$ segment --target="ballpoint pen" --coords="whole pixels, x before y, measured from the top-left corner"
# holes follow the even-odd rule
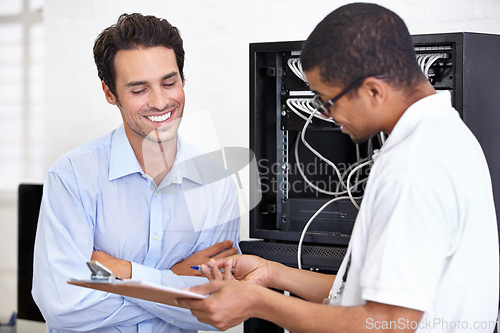
[[[201,269],[201,265],[197,265],[195,266],[191,266],[191,269],[198,270],[198,271],[202,271]],[[222,274],[224,274],[225,270],[224,272],[224,268],[220,268],[222,269],[219,269]],[[233,270],[231,270],[231,273],[233,273]],[[211,270],[212,270],[210,266],[209,268]]]

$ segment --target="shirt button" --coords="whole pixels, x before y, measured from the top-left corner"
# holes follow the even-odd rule
[[[155,192],[155,196],[158,196],[158,192]]]
[[[155,241],[159,239],[159,237],[156,233],[153,238]]]

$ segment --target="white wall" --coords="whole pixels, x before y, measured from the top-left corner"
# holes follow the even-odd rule
[[[248,46],[249,42],[300,40],[305,39],[319,21],[332,10],[348,2],[331,0],[264,0],[240,1],[224,0],[214,1],[192,0],[188,1],[88,0],[45,0],[45,108],[45,169],[49,167],[58,156],[92,138],[110,131],[122,122],[118,110],[105,102],[93,62],[92,47],[94,39],[101,30],[114,22],[122,12],[139,12],[163,17],[179,28],[185,43],[186,55],[185,69],[186,85],[186,118],[196,119],[198,115],[205,120],[209,109],[211,117],[211,141],[215,137],[221,146],[248,146],[249,57]],[[376,2],[393,10],[405,20],[412,34],[467,31],[500,34],[500,0],[419,0],[382,0]],[[2,231],[0,235],[0,293],[3,297],[0,307],[0,320],[7,318],[15,307],[15,258],[16,253],[15,200],[11,198],[0,201],[0,223]],[[248,219],[243,217],[242,239],[248,238]],[[198,137],[190,140],[204,142],[208,133],[200,132]]]

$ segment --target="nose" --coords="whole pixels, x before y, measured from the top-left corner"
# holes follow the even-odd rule
[[[163,110],[168,104],[169,99],[165,92],[158,88],[155,88],[151,90],[150,97],[148,104],[149,107],[158,109],[159,110]]]

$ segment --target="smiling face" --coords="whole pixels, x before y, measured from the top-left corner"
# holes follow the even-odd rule
[[[179,73],[174,50],[162,46],[134,49],[128,50],[120,50],[115,54],[114,67],[116,75],[116,97],[103,82],[103,88],[107,100],[110,104],[117,105],[121,112],[127,136],[133,148],[136,149],[142,146],[144,139],[157,143],[175,141],[183,113],[185,97],[183,88],[184,84]]]

